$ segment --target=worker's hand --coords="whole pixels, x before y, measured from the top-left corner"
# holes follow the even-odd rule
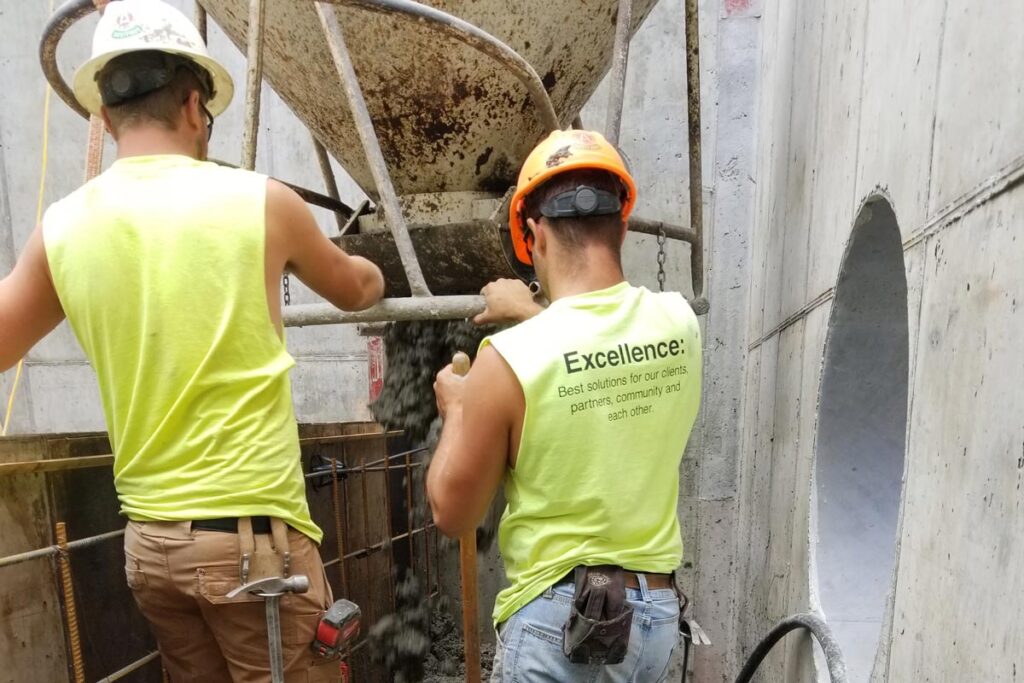
[[[465,384],[465,377],[454,374],[453,365],[449,364],[438,373],[435,380],[434,388],[438,411],[440,417],[444,420],[452,410],[461,409]]]
[[[513,322],[521,322],[534,316],[542,311],[543,307],[536,303],[532,292],[524,283],[516,279],[500,279],[486,285],[481,292],[485,300],[485,311],[474,317],[473,322],[478,325]]]

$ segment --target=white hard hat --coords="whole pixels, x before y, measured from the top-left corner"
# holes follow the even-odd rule
[[[211,57],[197,29],[179,10],[159,0],[118,0],[107,5],[94,34],[92,56],[74,75],[73,89],[78,102],[92,114],[99,115],[102,102],[97,76],[112,59],[124,54],[142,51],[158,51],[180,56],[190,60],[207,71],[212,79],[214,92],[206,107],[214,117],[223,112],[231,101],[234,89],[230,74],[222,65]]]

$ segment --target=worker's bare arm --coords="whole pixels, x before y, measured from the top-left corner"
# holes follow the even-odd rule
[[[533,294],[527,285],[516,279],[498,279],[485,286],[481,292],[485,300],[485,310],[474,318],[473,322],[478,325],[498,323],[518,323],[530,318],[545,310],[542,306],[536,302]]]
[[[274,180],[269,180],[267,188],[267,246],[282,264],[319,295],[342,310],[362,310],[376,304],[384,295],[384,281],[380,269],[373,263],[361,257],[349,255],[329,240],[321,231],[305,203],[293,190]]]
[[[463,379],[453,375],[450,366],[439,374],[435,390],[445,415],[444,428],[427,476],[427,492],[435,524],[446,536],[457,537],[473,529],[483,518],[500,485],[510,458],[513,425],[524,404],[522,390],[513,372],[493,347],[487,346],[480,353],[469,375]]]
[[[50,277],[41,228],[37,226],[12,272],[0,282],[0,372],[5,371],[13,366],[39,341],[57,326],[64,318],[64,312]]]

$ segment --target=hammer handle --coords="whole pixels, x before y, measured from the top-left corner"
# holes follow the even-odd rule
[[[478,581],[476,535],[476,530],[472,529],[460,538],[460,560],[463,626],[464,634],[464,651],[467,683],[481,683],[480,645],[478,614]],[[468,374],[471,364],[469,356],[461,351],[453,356],[453,372],[460,377]]]

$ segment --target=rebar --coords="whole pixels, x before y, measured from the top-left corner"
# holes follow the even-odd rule
[[[0,568],[11,566],[34,560],[55,556],[67,551],[80,549],[92,546],[107,540],[123,536],[125,531],[122,529],[69,542],[63,551],[57,544],[19,554],[0,558]]]
[[[154,651],[96,682],[99,683],[111,683],[122,679],[158,658],[160,655],[159,651]],[[162,677],[165,682],[167,681],[166,671],[162,671]]]
[[[349,598],[350,596],[348,585],[346,568],[345,563],[341,558],[343,558],[345,545],[344,540],[342,518],[342,509],[340,503],[340,498],[338,478],[338,458],[332,458],[332,494],[339,563],[339,576],[342,593],[344,597]]]
[[[66,526],[64,522],[56,522],[55,527],[56,546],[59,551],[57,563],[59,570],[63,599],[63,613],[72,663],[72,669],[75,683],[85,683],[85,669],[82,654],[81,642],[70,563]]]

